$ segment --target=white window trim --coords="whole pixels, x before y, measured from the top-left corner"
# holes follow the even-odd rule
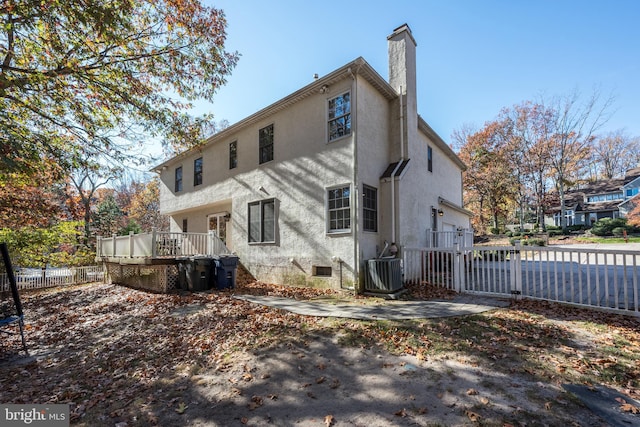
[[[352,111],[353,103],[352,93],[351,89],[347,89],[340,93],[326,98],[325,103],[325,138],[326,144],[331,144],[344,139],[352,137],[353,131],[353,109]],[[350,100],[350,108],[349,112],[351,123],[350,133],[341,136],[334,139],[330,139],[329,120],[330,122],[329,113],[329,104],[330,100],[340,97],[346,95],[344,94],[349,94]]]
[[[343,183],[343,184],[325,187],[324,192],[325,216],[325,228],[326,234],[330,236],[351,234],[352,230],[351,226],[354,222],[353,217],[354,213],[353,192],[353,186],[349,183]],[[340,229],[332,230],[330,229],[329,198],[329,191],[334,189],[348,187],[349,187],[349,210],[350,228],[346,229]]]

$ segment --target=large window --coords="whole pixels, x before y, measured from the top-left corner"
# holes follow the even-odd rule
[[[351,108],[350,99],[350,94],[348,92],[339,96],[329,100],[328,105],[328,128],[329,142],[351,133],[351,116],[350,112]]]
[[[194,161],[194,186],[200,185],[202,184],[203,172],[203,161],[202,156]]]
[[[592,196],[588,196],[587,199],[587,203],[593,203],[609,201],[618,200],[622,200],[623,198],[623,194],[622,192],[618,192],[616,193],[603,194]]]
[[[275,227],[276,223],[275,216],[275,201],[272,199],[249,203],[248,208],[249,236],[249,243],[275,243]]]
[[[274,129],[273,124],[259,130],[259,162],[260,164],[274,160]]]
[[[329,189],[327,200],[328,204],[327,208],[328,214],[328,232],[341,232],[350,231],[350,222],[351,218],[350,203],[350,185]]]
[[[175,192],[179,192],[182,191],[183,186],[182,185],[182,167],[180,166],[175,169],[175,184],[174,188]]]
[[[363,184],[363,230],[366,231],[377,232],[377,189]]]
[[[431,146],[427,146],[428,150],[427,155],[428,159],[428,171],[431,172],[433,171],[433,151]]]
[[[229,169],[233,169],[237,167],[237,141],[234,141],[230,143],[229,148]]]

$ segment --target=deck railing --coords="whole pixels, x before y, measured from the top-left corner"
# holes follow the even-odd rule
[[[212,231],[205,233],[186,233],[164,232],[154,230],[150,233],[132,234],[125,236],[97,237],[96,258],[170,258],[199,255],[222,255],[231,253],[222,240]]]
[[[474,233],[472,229],[463,229],[452,231],[442,231],[431,229],[427,229],[427,248],[453,248],[459,245],[466,247],[473,246],[473,241]]]

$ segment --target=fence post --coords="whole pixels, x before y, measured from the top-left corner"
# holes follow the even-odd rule
[[[521,300],[522,290],[522,275],[521,252],[521,244],[519,240],[514,242],[514,248],[511,253],[510,262],[511,293],[514,299]]]
[[[152,258],[156,258],[157,256],[157,246],[156,242],[157,238],[157,232],[156,227],[153,227],[152,229],[151,248]]]
[[[129,258],[131,258],[133,257],[134,247],[134,232],[132,231],[130,231],[129,236]]]
[[[462,271],[463,273],[462,263],[463,257],[460,255],[462,254],[461,249],[460,241],[456,241],[455,244],[454,258],[453,267],[454,281],[455,291],[459,293],[462,291]]]
[[[117,255],[116,243],[116,239],[117,235],[115,234],[116,233],[112,234],[112,239],[113,245],[112,256],[115,258]]]
[[[207,255],[209,256],[213,256],[214,254],[214,233],[213,229],[208,231],[207,248]]]

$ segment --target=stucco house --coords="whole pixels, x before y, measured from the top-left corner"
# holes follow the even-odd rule
[[[272,283],[325,285],[331,287],[353,287],[361,280],[365,261],[379,256],[395,242],[400,257],[404,247],[425,247],[428,229],[451,230],[470,228],[470,212],[462,207],[462,174],[466,167],[450,148],[417,113],[416,74],[416,43],[406,23],[388,35],[389,81],[384,80],[361,56],[207,139],[203,145],[180,154],[155,167],[161,179],[160,210],[171,218],[171,232],[203,232],[214,230],[239,257],[242,264],[259,280]]]
[[[604,218],[614,218],[625,217],[633,207],[633,203],[638,200],[638,196],[640,192],[640,167],[626,171],[624,178],[601,180],[583,185],[579,188],[567,191],[565,195],[565,214],[567,226],[582,225],[589,227],[595,222]],[[560,205],[556,205],[547,211],[545,219],[546,225],[560,226]]]

